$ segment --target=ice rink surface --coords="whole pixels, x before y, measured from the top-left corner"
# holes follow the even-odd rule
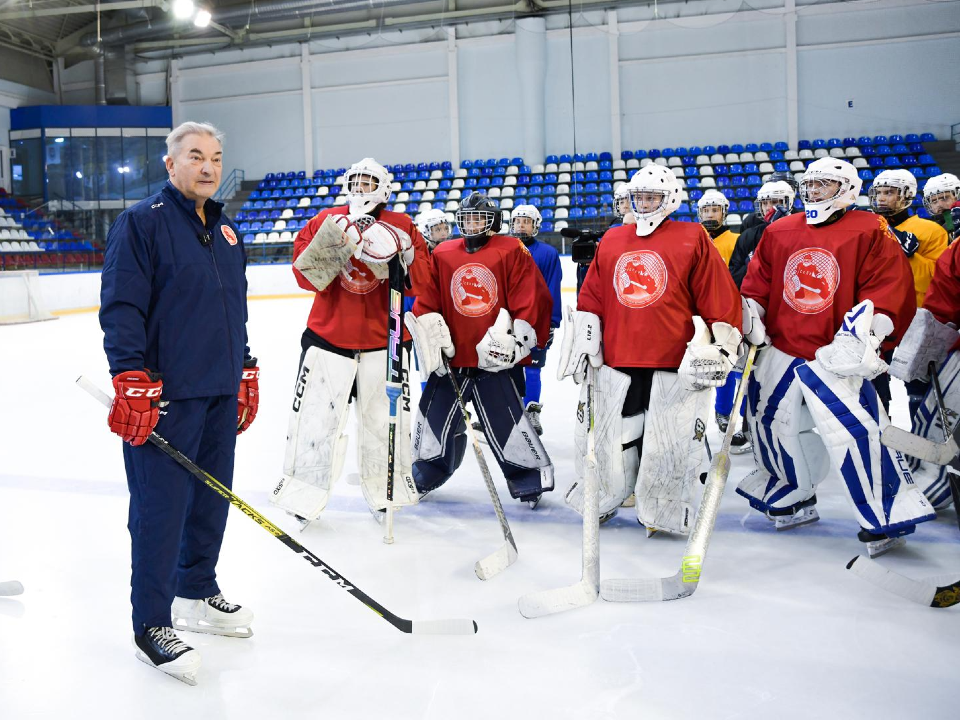
[[[960,611],[927,609],[874,589],[843,569],[862,549],[839,479],[829,476],[818,491],[821,522],[780,535],[733,490],[752,464],[750,455],[736,457],[699,589],[688,599],[656,604],[597,604],[564,614],[528,621],[516,610],[519,595],[575,582],[580,575],[580,521],[561,499],[573,478],[572,435],[577,388],[554,380],[558,346],[550,354],[544,377],[544,442],[556,466],[557,488],[533,511],[510,498],[491,452],[488,458],[519,547],[519,561],[486,583],[474,576],[473,565],[503,540],[471,450],[458,474],[423,503],[396,514],[394,546],[385,546],[357,488],[344,480],[357,466],[352,452],[326,513],[297,539],[364,591],[399,616],[416,619],[467,617],[479,623],[476,636],[414,637],[399,632],[233,509],[219,566],[219,581],[228,600],[248,605],[256,615],[252,640],[182,634],[203,656],[197,687],[189,687],[136,661],[131,643],[126,487],[119,440],[107,428],[104,409],[73,384],[81,373],[110,389],[97,315],[87,312],[44,323],[0,328],[0,580],[22,580],[27,592],[17,598],[0,598],[0,718],[306,718],[592,720],[623,718],[934,718],[956,712]],[[287,415],[309,299],[251,301],[249,335],[261,368],[261,404],[256,423],[238,441],[235,491],[292,534],[297,525],[266,500],[281,474]],[[678,537],[646,537],[632,510],[625,510],[601,530],[601,577],[665,575],[675,572],[685,543]],[[952,509],[911,536],[906,547],[878,561],[915,578],[960,574],[960,536]],[[905,393],[896,386],[894,420],[904,425]],[[715,449],[721,440],[711,420],[709,438]]]

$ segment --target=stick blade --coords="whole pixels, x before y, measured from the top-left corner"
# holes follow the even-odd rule
[[[501,572],[514,563],[518,557],[518,552],[514,546],[507,542],[490,555],[478,561],[475,565],[475,573],[480,580],[488,580]]]
[[[958,445],[953,437],[942,443],[937,443],[889,424],[881,433],[881,443],[885,446],[915,458],[938,465],[947,465],[958,455]]]
[[[419,635],[471,635],[477,633],[478,627],[476,621],[465,619],[447,619],[445,620],[436,620],[414,621],[412,623],[411,633]]]
[[[23,594],[24,588],[22,584],[18,581],[8,581],[4,582],[0,582],[0,596],[14,596]]]
[[[664,578],[636,578],[634,579],[610,579],[602,581],[600,588],[600,595],[605,601],[614,602],[655,602],[674,598],[668,596]]]
[[[587,606],[595,602],[599,595],[599,587],[584,580],[570,586],[531,593],[521,597],[518,602],[518,607],[522,616],[529,619],[541,617]]]
[[[938,608],[949,607],[960,603],[960,581],[943,587],[938,587],[931,582],[914,580],[887,569],[878,563],[864,556],[857,556],[848,563],[847,568],[854,574],[881,589],[921,605]]]

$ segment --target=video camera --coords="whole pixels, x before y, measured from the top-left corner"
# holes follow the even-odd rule
[[[560,234],[565,237],[574,239],[571,245],[571,256],[574,263],[583,266],[588,266],[594,258],[598,242],[603,236],[602,232],[583,230],[568,227],[560,229]]]

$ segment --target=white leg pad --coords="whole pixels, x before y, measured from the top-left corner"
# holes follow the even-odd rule
[[[638,483],[636,487],[636,503],[638,520],[648,529],[688,535],[695,515],[694,503],[701,487],[699,477],[704,448],[705,420],[711,394],[710,389],[693,391],[685,389],[679,381],[679,374],[659,371],[653,374],[649,407],[646,414]]]
[[[307,349],[297,380],[294,399],[288,423],[283,479],[273,492],[271,502],[276,506],[310,520],[315,520],[326,506],[332,487],[342,470],[348,439],[344,434],[351,392],[357,369],[357,361],[316,347]]]

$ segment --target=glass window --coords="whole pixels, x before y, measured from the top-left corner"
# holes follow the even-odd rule
[[[124,200],[139,200],[147,197],[149,190],[149,183],[147,171],[147,136],[125,136],[122,138],[123,144],[123,159],[122,164],[123,168]]]
[[[16,157],[11,159],[12,189],[14,194],[25,197],[37,197],[43,194],[43,151],[42,140],[38,138],[12,140],[12,149],[16,152]]]
[[[96,138],[88,135],[78,136],[75,129],[71,141],[71,151],[69,157],[73,180],[72,187],[72,200],[77,201],[97,201],[96,171],[97,167],[96,158]]]
[[[123,161],[122,140],[119,134],[115,136],[100,136],[96,137],[97,155],[97,183],[100,201],[123,200],[123,184],[125,171]]]
[[[45,135],[45,158],[47,193],[47,200],[54,201],[71,199],[71,187],[70,159],[69,159],[71,139],[68,135]]]
[[[166,146],[164,137],[156,136],[149,136],[147,139],[147,175],[149,182],[149,190],[150,194],[158,192],[162,189],[168,177],[163,158],[166,154]]]

